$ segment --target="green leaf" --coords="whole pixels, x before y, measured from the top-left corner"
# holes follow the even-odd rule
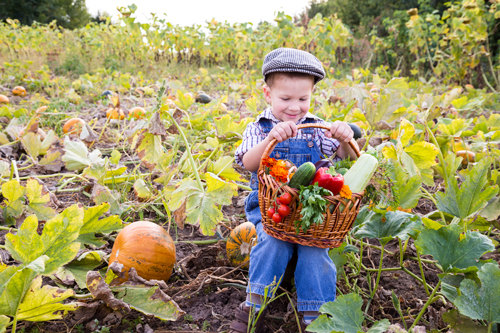
[[[354,236],[359,239],[367,237],[370,238],[378,238],[383,246],[391,240],[396,237],[402,240],[408,239],[409,235],[421,222],[420,218],[416,215],[411,214],[400,211],[393,212],[389,211],[385,215],[381,214],[375,214],[371,216],[369,220],[364,223]]]
[[[357,294],[352,293],[345,295],[339,295],[335,301],[336,302],[329,302],[322,305],[319,312],[323,313],[307,327],[307,331],[321,333],[329,333],[336,332],[353,333],[364,332],[362,325],[364,318],[363,312],[361,310],[363,303],[362,298]],[[381,321],[375,322],[372,333],[384,332],[388,329],[390,324],[388,320],[385,319]],[[326,314],[330,316],[328,318]]]
[[[146,184],[144,180],[139,178],[135,181],[133,186],[136,196],[141,199],[145,199],[145,200],[149,199],[154,195]]]
[[[463,315],[461,315],[457,309],[452,309],[442,315],[443,321],[449,324],[451,329],[451,332],[456,333],[487,333],[488,329],[486,326],[482,326],[475,322],[471,319]]]
[[[2,315],[0,315],[0,333],[2,333],[6,332],[6,330],[10,323],[10,321],[9,317]]]
[[[207,193],[208,193],[219,198],[219,205],[232,205],[232,200],[233,194],[237,195],[237,185],[230,182],[226,182],[213,173],[208,172],[204,174],[207,184]]]
[[[484,209],[480,212],[480,215],[485,218],[489,221],[493,221],[497,220],[500,216],[500,197],[495,197],[497,198],[489,199],[488,203]]]
[[[425,254],[432,255],[438,262],[441,266],[444,272],[450,272],[457,273],[462,272],[477,271],[484,263],[478,260],[485,252],[493,251],[495,247],[489,238],[477,232],[468,231],[463,235],[459,226],[455,224],[448,225],[437,230],[429,229],[422,230],[415,244],[421,254]]]
[[[117,166],[121,158],[121,153],[117,150],[113,150],[111,153],[110,161]]]
[[[110,204],[106,202],[93,207],[90,207],[84,211],[83,224],[79,232],[79,235],[77,241],[85,244],[89,244],[97,246],[102,246],[105,242],[95,237],[95,233],[100,233],[107,234],[121,229],[123,226],[122,220],[116,214],[99,220],[100,217],[110,209]]]
[[[397,160],[391,159],[389,162],[388,174],[393,184],[391,188],[394,199],[394,207],[411,208],[415,208],[422,194],[420,190],[421,182],[420,176],[416,175],[409,177],[404,170],[401,165]]]
[[[61,302],[69,297],[74,296],[74,290],[64,290],[46,285],[42,287],[42,277],[38,276],[32,283],[23,300],[19,307],[17,315],[17,320],[36,321],[45,321],[57,319],[62,319],[65,314],[69,311],[74,311],[78,307],[78,303],[68,303],[62,304]]]
[[[253,122],[253,118],[245,118],[238,122],[235,122],[233,118],[228,114],[227,114],[219,118],[214,118],[214,124],[216,128],[218,137],[230,136],[228,134],[233,134],[242,135],[247,125],[251,122]]]
[[[400,96],[400,92],[393,92],[393,91],[388,94],[384,93],[383,92],[380,96],[378,103],[375,106],[369,98],[365,99],[363,103],[363,107],[365,111],[366,119],[373,129],[379,129],[379,122],[384,121],[391,121],[394,116],[395,111],[402,105]]]
[[[435,145],[425,141],[420,141],[405,148],[404,150],[413,160],[416,166],[420,169],[428,169],[437,163],[435,160],[438,153],[438,150]]]
[[[461,313],[473,319],[479,319],[487,321],[489,323],[500,323],[500,270],[497,263],[491,263],[485,264],[478,273],[481,284],[479,287],[473,280],[465,279],[460,283],[460,290],[461,294],[455,300],[455,305]]]
[[[93,270],[101,265],[102,259],[104,257],[105,253],[101,251],[91,251],[84,253],[74,260],[67,264],[59,268],[54,274],[55,276],[65,284],[71,284],[73,280],[76,282],[80,289],[86,289],[86,278],[87,272]]]
[[[239,181],[246,182],[248,181],[240,175],[232,166],[235,157],[227,156],[223,156],[215,162],[210,162],[207,168],[207,171],[217,175],[225,180]]]
[[[444,118],[438,126],[438,130],[445,135],[450,136],[456,137],[460,137],[463,131],[464,131],[468,128],[472,121],[472,119],[469,119],[459,118],[451,120],[446,118]]]
[[[217,189],[210,192],[204,192],[199,189],[196,181],[189,179],[185,179],[180,182],[179,187],[172,193],[168,203],[169,209],[173,211],[182,207],[185,202],[186,220],[189,224],[199,225],[201,230],[204,235],[214,235],[216,226],[221,221],[223,216],[219,206],[218,206],[221,201],[220,193]]]
[[[24,148],[29,155],[34,158],[37,158],[42,148],[42,144],[38,135],[32,132],[27,132],[21,139],[21,143]]]
[[[46,222],[41,236],[37,234],[38,221],[35,215],[28,216],[23,223],[16,235],[10,234],[6,234],[6,247],[12,257],[26,265],[42,255],[47,255],[49,258],[45,264],[45,269],[44,274],[48,275],[56,271],[60,266],[65,264],[73,259],[77,253],[80,247],[80,243],[74,242],[78,236],[83,222],[84,213],[82,208],[76,205],[72,205],[53,218]]]
[[[88,150],[84,143],[80,141],[71,141],[67,135],[64,142],[64,149],[65,153],[62,159],[66,164],[67,170],[82,170],[87,167],[96,164],[102,165],[104,163],[104,159],[101,158],[101,152],[97,149],[89,154]]]
[[[407,91],[409,89],[409,85],[408,84],[404,78],[394,78],[389,81],[390,82],[386,85],[385,89],[388,89],[398,91],[403,93]]]
[[[55,216],[56,212],[52,208],[47,206],[50,201],[50,196],[48,192],[44,190],[43,185],[40,185],[37,180],[31,178],[27,181],[26,188],[26,194],[29,203],[28,210],[36,215],[39,220],[45,221]]]
[[[123,301],[129,304],[131,308],[147,315],[152,315],[163,320],[169,320],[174,321],[184,315],[184,311],[181,310],[178,305],[157,286],[152,287],[140,286],[127,286],[123,287],[122,286],[110,288],[114,291],[121,291],[117,295],[118,298],[122,298]]]
[[[188,93],[184,94],[179,90],[178,89],[176,96],[177,99],[176,104],[182,109],[187,111],[191,105],[195,102],[195,99],[189,94]]]
[[[142,133],[138,140],[138,145],[136,151],[139,157],[144,164],[148,169],[153,170],[156,164],[160,162],[163,154],[163,149],[162,145],[161,136],[148,133]]]
[[[45,263],[49,258],[44,255],[36,259],[26,266],[8,266],[5,270],[0,273],[0,313],[11,316],[15,316],[19,305],[26,293],[34,277],[45,270]]]
[[[457,217],[464,219],[474,214],[483,208],[488,202],[492,198],[498,193],[498,186],[488,186],[483,190],[488,181],[488,174],[491,163],[491,158],[484,158],[478,162],[466,176],[459,190],[456,177],[449,177],[445,193],[441,192],[436,192],[437,204],[437,208],[442,211]]]
[[[9,216],[18,217],[22,214],[24,209],[22,199],[25,193],[25,188],[21,186],[17,180],[13,179],[2,184],[2,194],[5,199],[6,206],[4,209],[6,215]]]
[[[347,262],[348,261],[347,257],[343,252],[344,249],[346,245],[346,243],[341,243],[343,244],[339,247],[330,249],[328,253],[329,256],[332,261],[335,265],[336,266],[337,274],[338,279],[339,279],[343,276],[342,271],[343,273],[343,267]]]

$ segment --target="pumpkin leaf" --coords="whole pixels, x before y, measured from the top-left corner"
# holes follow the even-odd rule
[[[401,93],[392,91],[389,93],[381,93],[378,103],[374,105],[370,99],[368,98],[364,100],[363,105],[365,112],[366,119],[372,128],[377,129],[379,128],[379,123],[382,121],[386,121],[390,122],[394,120],[395,111],[402,105],[400,94]]]
[[[322,314],[307,327],[307,331],[321,333],[343,332],[346,333],[360,333],[364,332],[362,325],[365,316],[361,310],[363,303],[362,299],[358,294],[352,293],[345,295],[339,295],[335,301],[323,304],[319,310]],[[388,329],[390,324],[388,320],[384,318],[384,320],[375,322],[373,329],[374,329],[371,333],[383,332]]]
[[[407,146],[409,144],[410,140],[414,138],[415,133],[415,129],[413,125],[408,120],[404,119],[402,119],[399,130],[403,133],[402,134],[400,140],[403,146]]]
[[[404,150],[413,160],[416,166],[421,170],[425,169],[429,169],[429,168],[437,163],[435,160],[438,153],[438,150],[435,145],[425,141],[419,141],[405,148]]]
[[[50,257],[45,263],[45,270],[43,274],[48,275],[56,271],[62,265],[67,263],[73,259],[77,253],[80,247],[80,243],[74,242],[79,235],[79,231],[82,225],[84,213],[83,208],[73,205],[46,222],[41,236],[37,234],[38,221],[35,215],[31,215],[26,218],[16,235],[10,234],[6,234],[6,247],[12,257],[26,265],[43,255]]]
[[[92,191],[91,196],[94,202],[98,205],[105,203],[109,203],[110,207],[110,214],[121,214],[122,210],[122,206],[118,202],[121,196],[121,192],[111,190],[107,187],[99,184],[95,184]]]
[[[40,152],[42,149],[42,143],[39,136],[36,134],[30,131],[25,134],[21,139],[21,144],[31,157],[36,158],[39,156]]]
[[[460,285],[460,290],[461,294],[455,300],[455,305],[461,313],[473,319],[480,320],[484,320],[490,323],[500,323],[500,297],[498,297],[500,290],[500,270],[497,263],[487,263],[479,270],[477,274],[481,283],[478,285],[475,281],[468,279],[464,279]]]
[[[63,168],[64,164],[61,157],[61,152],[57,150],[49,150],[45,156],[39,161],[39,164],[45,169],[49,171],[56,172],[58,172]]]
[[[223,156],[215,162],[210,162],[207,168],[207,171],[217,175],[225,180],[231,181],[236,181],[249,182],[241,176],[232,166],[234,158],[230,156]]]
[[[112,151],[110,155],[111,156],[109,160],[111,160],[109,161],[117,166],[120,160],[122,155],[119,151],[115,149],[115,150]]]
[[[394,184],[391,189],[394,199],[394,207],[411,208],[415,208],[422,194],[420,190],[421,182],[421,178],[418,174],[411,177],[408,176],[398,161],[390,158],[388,171],[390,179]]]
[[[86,288],[86,278],[87,272],[93,270],[101,265],[102,259],[104,257],[105,253],[101,251],[92,251],[84,253],[74,260],[67,264],[59,268],[53,275],[60,280],[65,284],[72,284],[74,280],[81,290],[82,289]]]
[[[104,161],[101,156],[102,156],[101,152],[97,149],[90,153],[84,143],[80,141],[71,141],[67,135],[64,142],[64,149],[65,153],[62,159],[66,164],[67,170],[76,170],[78,171],[95,164],[103,165]]]
[[[443,321],[449,324],[452,332],[457,333],[487,333],[488,329],[487,326],[483,326],[478,324],[468,317],[460,314],[457,309],[452,309],[442,315]]]
[[[61,302],[69,297],[74,296],[74,290],[64,290],[46,285],[42,287],[42,277],[38,276],[31,284],[20,305],[18,310],[17,317],[18,320],[34,321],[45,321],[57,319],[62,319],[67,312],[75,310],[79,306],[75,303],[68,303],[62,304]]]
[[[227,114],[219,118],[214,118],[214,124],[216,128],[218,137],[224,137],[237,136],[241,137],[247,125],[251,122],[253,122],[253,118],[247,117],[236,123],[233,118],[228,114]]]
[[[445,273],[455,273],[477,271],[485,262],[478,259],[486,252],[493,251],[495,247],[487,236],[481,234],[475,231],[474,232],[468,231],[462,235],[462,229],[456,224],[440,227],[438,230],[426,228],[422,230],[415,244],[421,254],[425,254],[432,255],[438,262]]]
[[[10,318],[6,316],[2,315],[0,315],[0,333],[2,333],[6,332],[7,327],[10,325]]]
[[[464,131],[468,128],[472,121],[472,119],[459,118],[451,120],[452,119],[450,119],[445,118],[440,121],[441,122],[438,126],[438,130],[443,134],[447,136],[458,137],[460,137],[463,131]]]
[[[52,208],[47,206],[50,201],[50,195],[38,181],[32,178],[27,181],[26,188],[26,195],[28,199],[28,210],[36,215],[38,219],[44,221],[49,219],[55,216],[56,212]]]
[[[108,234],[114,231],[120,230],[123,226],[122,221],[116,214],[99,220],[100,217],[110,209],[110,203],[105,202],[96,206],[90,207],[84,211],[83,223],[76,241],[85,244],[89,244],[97,246],[101,246],[106,242],[95,237],[95,233],[99,233]]]
[[[393,212],[389,211],[384,215],[379,213],[371,215],[369,220],[365,221],[364,223],[354,235],[358,239],[367,237],[370,238],[378,238],[383,246],[391,240],[396,237],[402,240],[407,240],[412,230],[421,224],[419,216],[399,211]]]
[[[221,186],[215,180],[213,183],[214,189],[210,192],[205,192],[199,189],[196,181],[189,179],[183,179],[180,183],[176,190],[171,193],[168,205],[170,210],[174,211],[184,206],[186,213],[186,222],[196,225],[199,225],[201,230],[204,235],[214,235],[217,224],[221,221],[223,216],[219,206],[221,199],[227,202],[227,193],[224,197],[223,191],[227,191],[227,187]],[[231,195],[232,198],[232,190]]]
[[[25,192],[25,188],[21,186],[17,180],[13,179],[2,184],[2,194],[5,199],[4,204],[5,202],[4,212],[6,216],[19,217],[23,213],[24,207],[22,199],[23,199]]]
[[[32,281],[35,277],[37,275],[45,270],[45,262],[49,259],[45,254],[34,260],[26,266],[9,266],[0,273],[0,313],[11,316],[15,315],[21,302],[29,288]]]
[[[141,199],[146,199],[144,200],[150,199],[153,195],[153,194],[143,179],[139,178],[134,183],[133,188],[134,186],[134,191],[137,197]]]
[[[186,313],[181,310],[175,301],[174,301],[157,286],[152,287],[140,286],[139,285],[131,286],[125,285],[127,286],[122,286],[112,287],[111,290],[118,291],[117,297],[122,299],[125,302],[129,304],[131,308],[147,315],[152,315],[163,320],[168,320],[175,321]]]
[[[450,177],[446,186],[446,192],[436,192],[437,204],[437,208],[442,211],[462,219],[469,217],[485,207],[489,200],[493,198],[498,192],[498,186],[488,186],[484,189],[488,182],[488,174],[491,163],[491,158],[482,158],[465,177],[464,181],[459,190],[457,181],[455,177]]]
[[[394,78],[389,81],[390,82],[386,85],[385,89],[388,89],[398,91],[402,93],[404,93],[409,89],[409,85],[404,78]]]
[[[500,197],[495,197],[497,198],[489,199],[488,203],[484,209],[480,212],[480,215],[489,221],[493,221],[497,220],[500,216]]]
[[[191,105],[195,102],[195,99],[188,93],[185,94],[178,90],[176,95],[177,101],[175,102],[180,108],[184,110],[188,110]]]
[[[151,134],[146,132],[140,135],[138,141],[138,145],[136,151],[139,157],[144,164],[148,169],[153,170],[156,164],[160,162],[163,154],[163,149],[161,140],[161,136]]]
[[[45,154],[52,144],[52,143],[58,139],[57,136],[53,130],[50,130],[47,134],[45,138],[41,143],[40,152],[41,154]]]

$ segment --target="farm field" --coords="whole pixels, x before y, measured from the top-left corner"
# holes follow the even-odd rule
[[[329,75],[315,87],[311,112],[329,121],[341,120],[359,125],[364,136],[356,141],[363,152],[376,157],[380,164],[364,194],[362,208],[343,245],[329,251],[338,273],[337,299],[318,320],[317,332],[497,332],[500,321],[500,253],[500,93],[498,61],[491,61],[491,72],[478,86],[475,65],[481,58],[481,32],[458,34],[457,44],[434,46],[448,52],[466,44],[472,57],[435,59],[426,66],[421,60],[407,68],[359,66],[368,59],[342,60],[342,55],[355,50],[349,30],[338,19],[317,17],[299,26],[281,12],[276,18],[277,26],[263,25],[259,30],[244,24],[233,26],[212,21],[203,30],[198,27],[173,27],[154,17],[149,25],[133,22],[134,7],[122,8],[121,24],[90,24],[87,28],[66,30],[53,25],[20,26],[14,21],[1,24],[0,65],[0,177],[2,214],[0,220],[0,332],[227,332],[235,309],[245,298],[248,275],[245,260],[229,260],[226,245],[232,230],[246,221],[243,202],[249,193],[250,174],[233,161],[245,127],[265,108],[260,71],[263,56],[276,46],[300,47],[318,55]],[[129,271],[127,283],[110,258],[120,230],[139,221],[151,221],[170,235],[175,252],[163,253],[173,272],[165,281],[149,281]],[[267,312],[265,332],[299,332],[294,282],[287,274]],[[457,10],[480,26],[481,16],[463,3]],[[408,23],[416,34],[425,20],[412,11]],[[413,44],[416,57],[426,53],[422,43]],[[349,167],[353,163],[343,161],[337,167]],[[145,241],[129,251],[149,246]]]

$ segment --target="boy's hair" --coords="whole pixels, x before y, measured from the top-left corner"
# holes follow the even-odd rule
[[[268,74],[267,74],[265,78],[266,85],[270,88],[271,88],[275,81],[284,78],[291,78],[289,79],[298,78],[310,78],[313,82],[313,87],[315,84],[315,78],[313,75],[305,73],[295,72],[273,72]]]

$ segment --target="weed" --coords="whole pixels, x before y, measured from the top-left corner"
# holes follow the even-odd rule
[[[211,323],[205,320],[202,325],[202,328],[200,328],[204,331],[208,331],[211,325],[209,324]]]
[[[192,316],[192,315],[187,314],[184,316],[184,320],[190,322],[192,322],[194,320]]]

